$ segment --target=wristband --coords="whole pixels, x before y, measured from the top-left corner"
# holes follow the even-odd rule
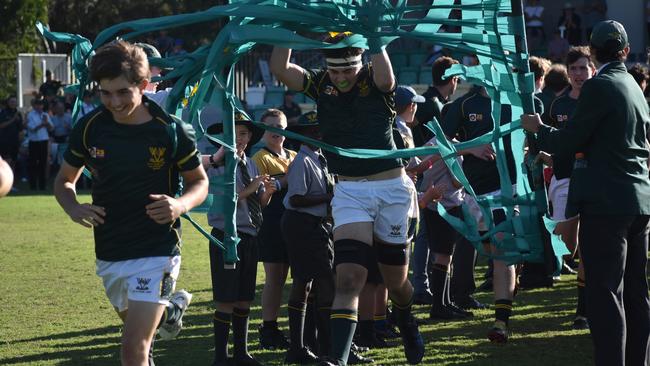
[[[212,167],[217,168],[218,166],[217,162],[215,162],[213,158],[213,154],[212,153],[209,157],[209,162]]]
[[[274,180],[277,192],[278,190],[279,192],[282,188],[281,182],[277,179],[275,180]]]
[[[370,39],[369,37],[367,41],[368,45],[370,54],[377,54],[382,53],[383,49],[383,45],[381,39],[378,37],[371,37]]]

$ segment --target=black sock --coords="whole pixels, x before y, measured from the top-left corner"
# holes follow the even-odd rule
[[[387,320],[386,314],[380,315],[375,314],[373,318],[374,323],[375,331],[383,332],[387,330],[388,325]]]
[[[317,327],[318,317],[316,305],[313,299],[308,298],[307,303],[305,315],[305,320],[303,330],[303,344],[311,349],[316,353],[317,347]],[[329,320],[329,312],[328,314],[328,322]]]
[[[512,312],[512,305],[513,301],[505,299],[500,299],[495,301],[495,317],[497,321],[502,321],[507,325]]]
[[[234,308],[232,316],[233,339],[234,347],[234,351],[233,355],[235,359],[243,357],[248,355],[247,345],[248,337],[249,309]]]
[[[433,297],[433,307],[441,307],[446,304],[445,293],[445,285],[447,278],[447,267],[437,264],[433,264],[429,279],[429,283],[430,287]]]
[[[396,315],[396,323],[399,329],[405,326],[410,322],[412,318],[411,309],[413,302],[413,295],[410,299],[407,304],[401,304],[391,299],[393,306],[393,310]]]
[[[331,308],[328,306],[324,306],[317,309],[317,325],[318,355],[327,355],[330,353],[331,345],[330,341],[331,339],[330,322]]]
[[[374,320],[360,320],[358,323],[359,335],[364,338],[367,339],[373,339],[375,335],[374,322]]]
[[[231,314],[215,311],[213,319],[214,334],[215,348],[215,361],[227,361],[228,351],[227,353],[228,343],[228,336],[230,328],[231,318]]]
[[[581,316],[586,318],[587,316],[586,308],[587,306],[585,296],[585,284],[584,279],[578,278],[577,277],[577,282],[578,296],[577,303],[576,316]]]
[[[334,359],[343,364],[347,364],[347,361],[351,345],[357,322],[357,313],[355,310],[343,309],[332,309],[330,317],[331,333],[331,341],[330,356]]]
[[[290,339],[292,348],[302,349],[304,346],[303,342],[303,338],[305,322],[306,310],[306,306],[305,302],[294,301],[290,300],[288,303],[288,313],[289,323]]]
[[[277,320],[274,320],[270,321],[263,321],[263,326],[264,328],[273,329],[278,329],[278,325]]]

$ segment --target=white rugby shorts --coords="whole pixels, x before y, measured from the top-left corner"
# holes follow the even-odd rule
[[[383,242],[395,244],[404,244],[408,242],[409,226],[410,220],[418,217],[417,198],[417,192],[411,179],[405,175],[398,177],[384,180],[370,181],[366,180],[354,181],[340,181],[336,184],[332,201],[332,214],[334,221],[334,229],[345,224],[365,222],[373,222],[373,235]]]
[[[96,260],[96,274],[102,278],[105,292],[111,303],[120,313],[128,308],[128,300],[155,303],[168,306],[170,297],[174,290],[180,269],[181,257],[177,256],[169,257],[161,256],[159,257],[150,257],[119,261],[110,261]]]
[[[562,222],[572,220],[578,216],[567,218],[565,213],[568,199],[568,194],[570,182],[570,178],[566,178],[557,180],[554,175],[550,182],[548,192],[549,200],[552,204],[553,208],[552,219],[557,222]]]

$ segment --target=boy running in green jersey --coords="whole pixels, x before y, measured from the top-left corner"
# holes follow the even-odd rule
[[[164,324],[170,315],[166,312],[180,269],[180,216],[204,201],[207,195],[208,181],[197,151],[192,127],[170,116],[143,95],[150,78],[149,66],[145,53],[138,47],[122,40],[100,47],[90,62],[90,78],[99,84],[102,105],[86,115],[74,127],[70,137],[70,144],[55,182],[54,190],[56,199],[73,221],[94,230],[97,274],[102,278],[107,296],[123,321],[121,356],[122,365],[153,365],[148,353],[156,330],[165,313]],[[86,166],[93,176],[92,203],[79,203],[74,186]],[[181,307],[171,306],[168,310],[182,314],[191,299],[190,295],[183,291],[178,296]],[[176,198],[181,176],[185,187],[185,192]]]

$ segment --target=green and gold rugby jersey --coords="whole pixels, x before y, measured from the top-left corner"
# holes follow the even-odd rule
[[[492,105],[490,98],[481,94],[481,87],[473,87],[470,91],[449,105],[441,126],[445,134],[451,138],[456,137],[460,142],[469,141],[492,131],[494,125],[491,113]],[[471,155],[466,155],[463,162],[463,170],[470,184],[478,195],[489,193],[500,189],[500,181],[496,161],[486,161]],[[505,135],[503,139],[506,160],[510,182],[516,183],[515,164],[510,141],[510,135]],[[511,113],[509,105],[503,104],[501,110],[501,124],[509,122]]]
[[[552,102],[548,111],[543,116],[544,123],[558,129],[562,129],[566,128],[577,106],[577,100],[570,97],[568,93],[558,97]],[[557,179],[570,178],[575,158],[571,155],[553,154],[553,173]]]
[[[357,148],[387,150],[392,150],[396,149],[392,131],[396,114],[395,110],[394,91],[383,92],[376,87],[372,78],[372,71],[370,65],[364,65],[359,73],[356,84],[350,91],[344,93],[338,90],[331,80],[326,70],[306,70],[303,81],[304,94],[316,101],[321,135],[324,142],[342,148]],[[401,159],[361,159],[344,157],[325,151],[325,155],[328,160],[329,168],[332,173],[347,176],[364,176],[378,173],[402,166]]]
[[[158,224],[147,216],[145,206],[153,202],[149,197],[150,194],[165,194],[173,197],[179,188],[180,172],[194,169],[200,165],[200,155],[196,148],[194,131],[190,125],[174,119],[144,96],[143,100],[153,118],[150,122],[136,125],[118,124],[107,109],[101,106],[85,116],[75,125],[71,133],[69,147],[64,156],[65,161],[76,168],[84,166],[91,172],[93,181],[92,194],[93,204],[104,207],[106,212],[105,223],[94,228],[96,258],[101,260],[116,261],[146,257],[176,255],[180,253],[180,218],[170,224]]]

